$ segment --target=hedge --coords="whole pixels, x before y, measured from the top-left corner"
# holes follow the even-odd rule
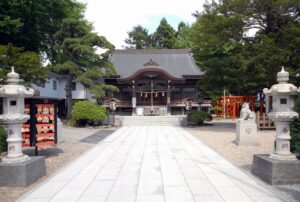
[[[210,113],[198,111],[193,111],[188,113],[187,118],[188,122],[191,122],[199,125],[203,125],[204,123],[204,121],[211,121],[212,119],[212,115]]]
[[[6,143],[7,136],[6,131],[2,125],[0,125],[0,153],[7,150],[7,141]]]
[[[79,125],[83,125],[87,124],[91,125],[95,123],[96,122],[102,121],[107,117],[106,108],[104,107],[88,101],[78,101],[80,102],[76,102],[72,110],[72,116],[71,120]]]
[[[300,118],[298,118],[292,123],[290,128],[291,134],[291,150],[292,152],[300,154]],[[300,113],[300,96],[298,96],[297,100],[295,102],[294,110],[299,113]]]

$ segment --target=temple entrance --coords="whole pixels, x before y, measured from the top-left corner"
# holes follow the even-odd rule
[[[140,106],[147,105],[166,105],[167,103],[166,95],[167,89],[167,81],[160,80],[156,79],[144,79],[146,80],[141,80],[137,81],[136,91],[137,95],[137,105],[142,105]]]
[[[158,74],[154,73],[146,73],[139,78],[135,82],[136,104],[136,114],[139,115],[167,115],[167,102],[168,80],[162,76]]]

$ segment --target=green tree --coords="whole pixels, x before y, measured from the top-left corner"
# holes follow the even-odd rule
[[[192,43],[194,56],[199,66],[205,73],[204,77],[199,81],[199,88],[211,96],[216,96],[221,95],[224,87],[232,94],[253,94],[274,83],[276,78],[276,73],[280,70],[280,66],[286,66],[292,73],[300,69],[299,62],[299,36],[299,1],[293,0],[257,0],[252,1],[236,0],[225,0],[218,3],[214,2],[205,4],[203,13],[196,12],[195,16],[198,20],[193,24],[190,39]]]
[[[23,79],[26,85],[30,86],[29,85],[33,83],[40,84],[45,82],[45,79],[44,68],[41,68],[41,64],[39,55],[34,52],[28,51],[24,51],[24,49],[15,47],[10,44],[8,45],[0,45],[0,79],[4,79],[0,82],[3,82],[5,78],[7,73],[10,71],[12,65],[13,66],[15,67],[15,71],[20,74],[21,79]]]
[[[111,90],[116,91],[117,89],[112,86],[107,86],[103,84],[98,84],[96,81],[104,77],[108,77],[114,75],[115,71],[112,64],[107,60],[110,51],[112,51],[114,47],[103,36],[99,36],[95,33],[92,32],[92,25],[85,20],[72,18],[64,20],[60,30],[55,34],[56,44],[55,48],[57,56],[56,59],[50,69],[60,74],[65,75],[67,81],[65,87],[67,103],[67,118],[71,118],[72,106],[72,82],[79,81],[87,87],[90,88],[95,95],[95,98],[99,98],[103,96],[105,90]],[[101,55],[96,54],[97,48],[108,49],[109,51]]]
[[[175,36],[176,37],[175,48],[191,48],[192,46],[192,42],[191,44],[190,37],[191,29],[190,25],[183,22],[180,22],[178,26],[178,29]]]
[[[133,27],[132,31],[128,32],[128,38],[124,40],[127,45],[126,48],[129,49],[142,49],[151,48],[151,35],[148,34],[148,30],[140,25],[138,25]]]
[[[35,52],[41,55],[46,55],[48,59],[52,60],[53,56],[54,34],[59,30],[64,18],[71,17],[83,17],[81,10],[84,8],[84,5],[73,0],[21,0],[23,1],[15,0],[0,0],[0,44],[7,45],[10,43],[14,46],[24,48],[25,51],[30,51]]]
[[[175,48],[176,39],[175,35],[175,31],[171,25],[169,24],[165,18],[162,18],[158,27],[153,35],[153,44],[154,48],[165,48],[170,49]]]

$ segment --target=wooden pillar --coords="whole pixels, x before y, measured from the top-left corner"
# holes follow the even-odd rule
[[[184,87],[180,86],[180,100],[181,104],[185,104],[183,102],[183,88]],[[185,107],[183,106],[181,107],[182,115],[185,115]]]
[[[150,99],[151,103],[151,108],[153,111],[153,96],[154,92],[152,88],[151,90],[150,97],[151,101]]]
[[[235,120],[236,118],[236,104],[237,106],[236,101],[234,98],[233,109],[232,115],[233,113],[232,119]]]
[[[170,115],[171,115],[171,111],[170,107],[171,101],[171,93],[170,84],[170,80],[168,80],[167,96],[167,114]]]
[[[225,117],[228,118],[228,96],[225,96]]]

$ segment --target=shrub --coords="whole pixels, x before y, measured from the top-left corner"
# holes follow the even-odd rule
[[[295,120],[291,125],[290,132],[291,130],[291,151],[300,154],[300,118],[299,118]],[[299,113],[300,113],[300,96],[298,96],[297,100],[295,102],[294,110]]]
[[[6,140],[7,136],[6,131],[3,126],[0,125],[0,153],[7,150],[7,144]]]
[[[191,122],[199,125],[203,125],[204,123],[204,121],[211,121],[212,119],[212,115],[210,113],[198,111],[192,111],[194,112],[189,112],[187,116],[188,123],[189,122]]]
[[[103,121],[106,117],[106,108],[102,106],[98,105],[88,101],[78,101],[80,102],[76,102],[73,108],[72,113],[72,117],[71,121],[80,125],[93,124],[96,122]]]

